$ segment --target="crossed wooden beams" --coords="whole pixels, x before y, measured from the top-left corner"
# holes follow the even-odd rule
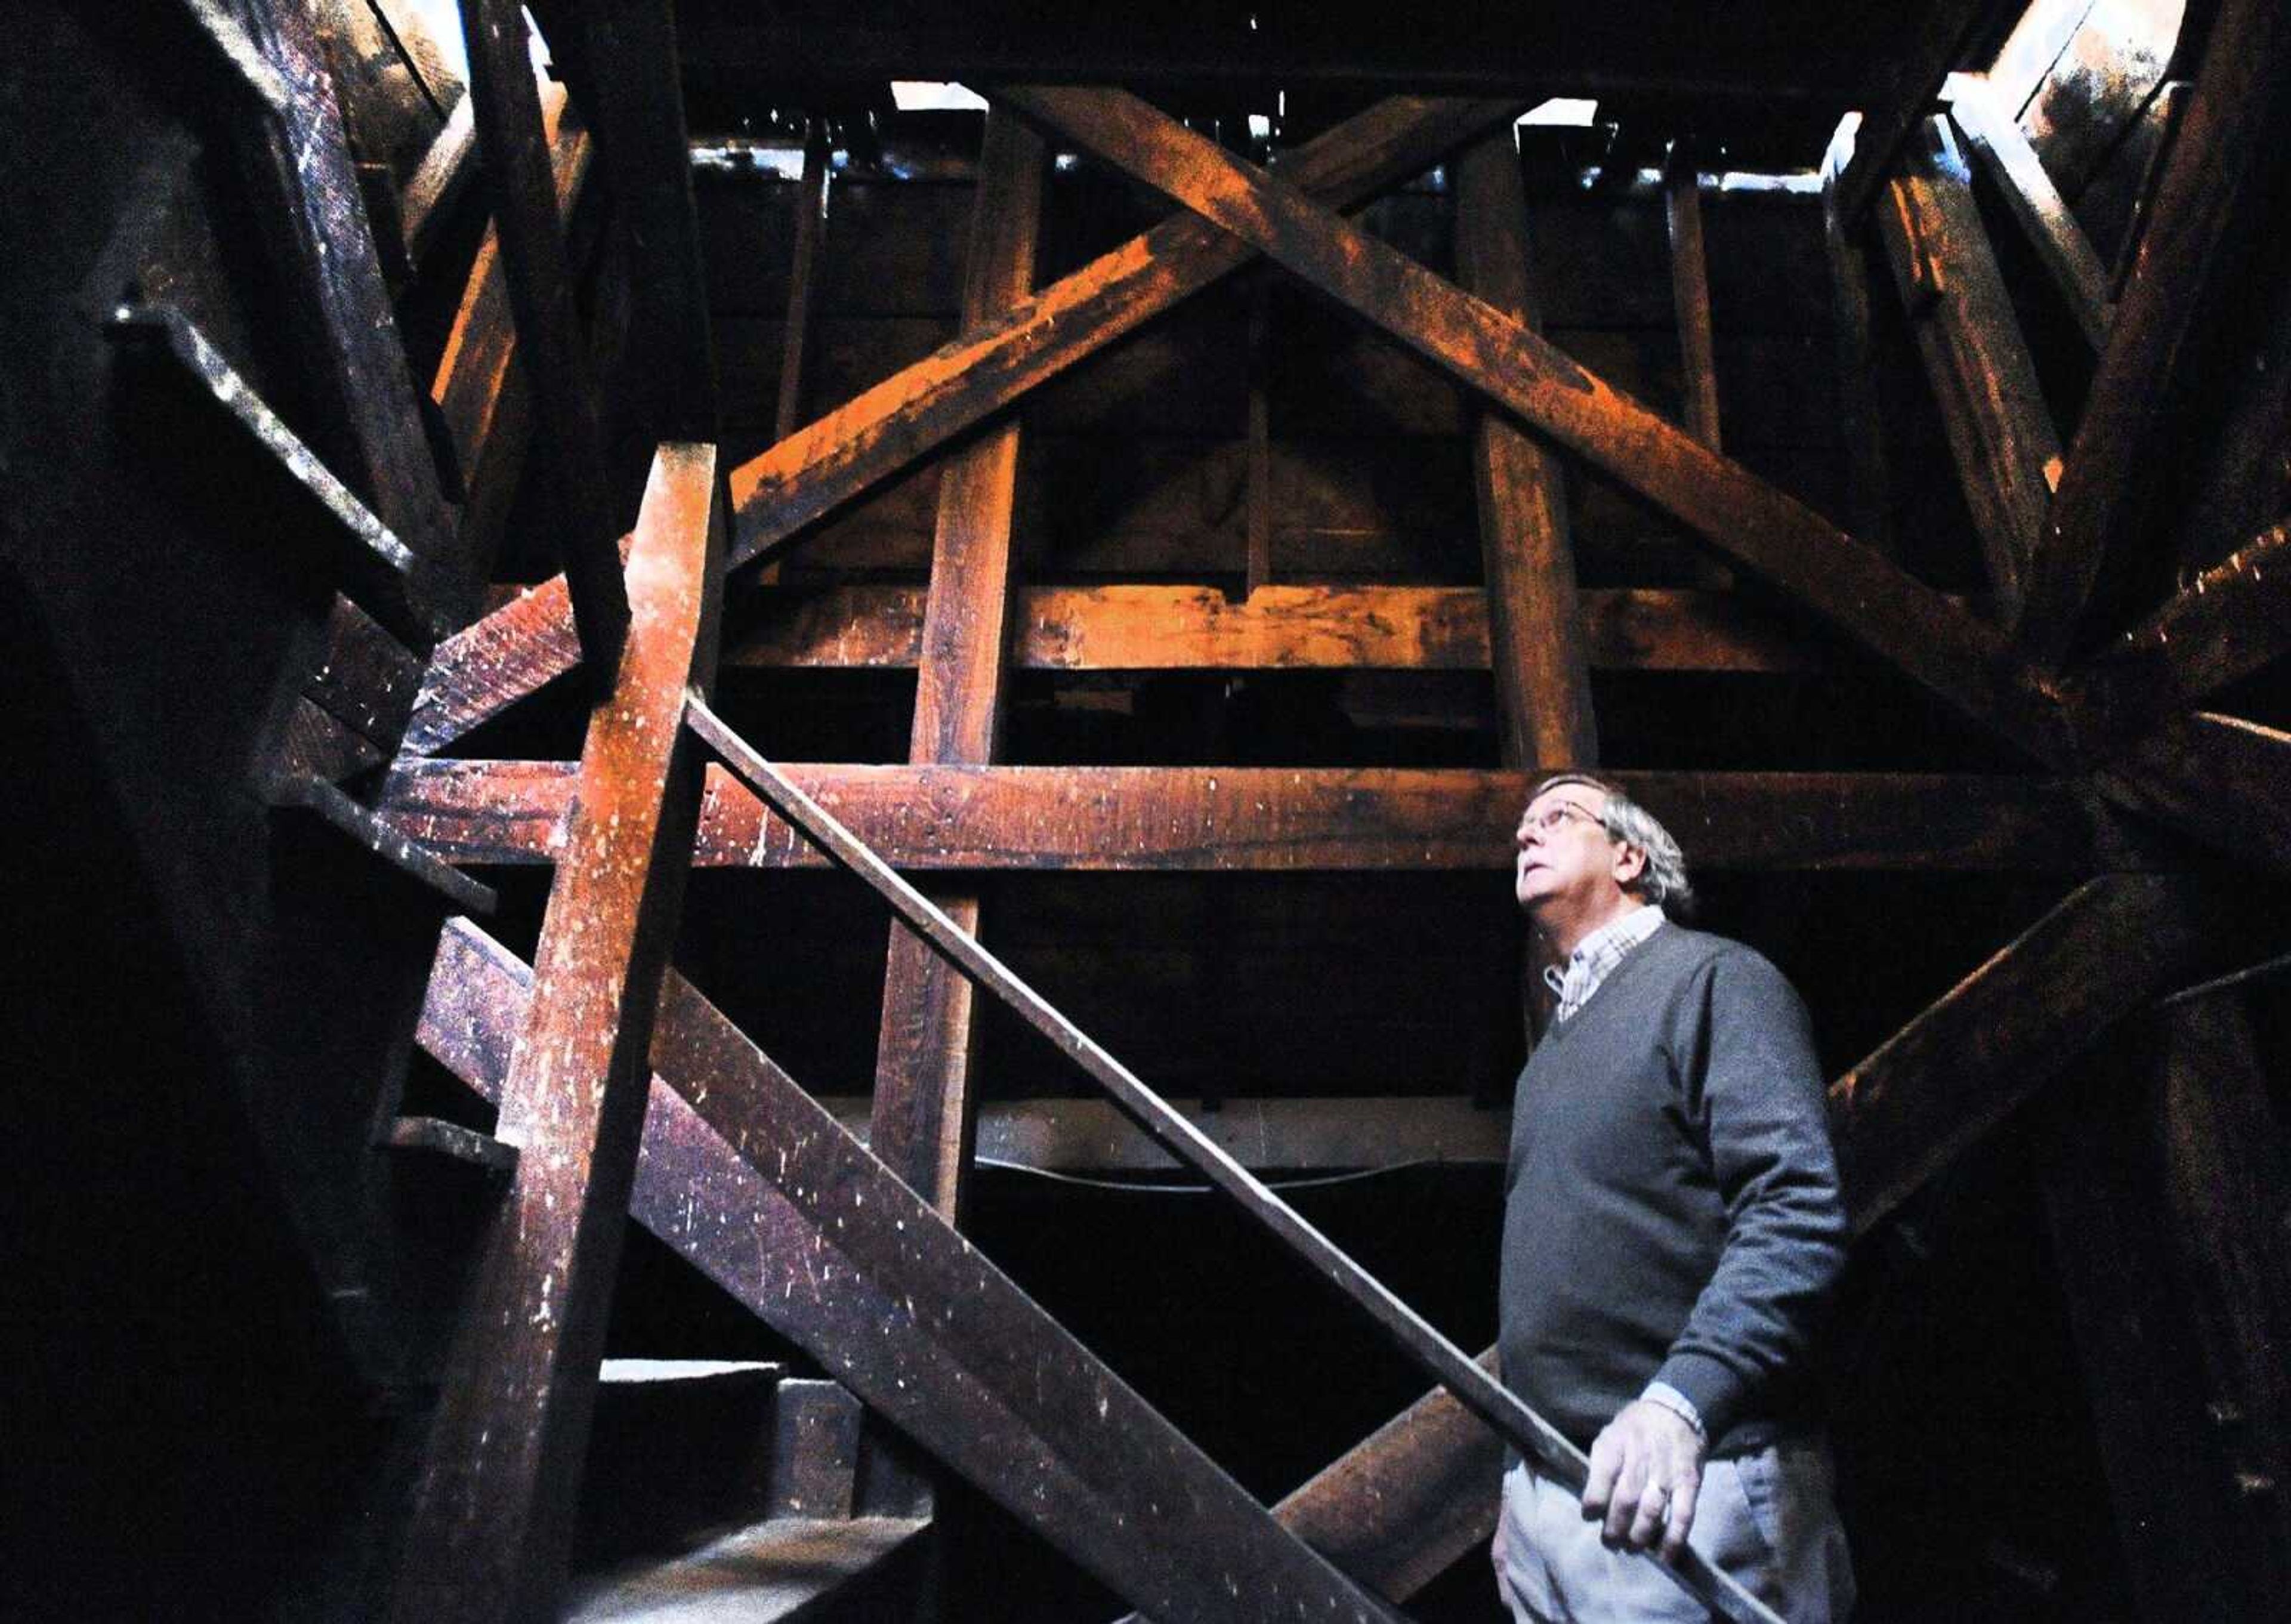
[[[1781,493],[1566,360],[1520,320],[1420,269],[1353,228],[1331,209],[1406,177],[1513,110],[1495,103],[1387,102],[1298,154],[1279,180],[1250,169],[1126,96],[1071,90],[1020,90],[1003,99],[1196,209],[969,328],[954,342],[732,472],[736,564],[764,559],[827,513],[1260,250],[1432,359],[1519,421],[1606,468],[1837,631],[2045,762],[2078,761],[2105,694],[2139,686],[2130,678],[2063,689],[1965,608],[1925,588]],[[663,671],[705,676],[705,506],[696,460],[664,454],[654,484],[683,542],[671,649],[632,639],[617,666],[633,708],[600,710],[582,766],[653,785],[624,827],[575,794],[559,876],[564,919],[620,920],[613,938],[571,945],[546,928],[525,1042],[501,1067],[506,1125],[524,1122],[526,1166],[573,1167],[579,1194],[554,1221],[546,1178],[511,1194],[535,1222],[503,1228],[551,1257],[487,1257],[489,1310],[472,1317],[457,1368],[481,1378],[493,1339],[518,1343],[508,1398],[446,1411],[441,1436],[469,1435],[432,1459],[416,1546],[477,1561],[499,1546],[485,1593],[515,1611],[545,1588],[562,1533],[538,1488],[579,1433],[595,1286],[551,1309],[547,1282],[595,1281],[631,1190],[639,1215],[669,1231],[675,1196],[648,1192],[632,1136],[643,1116],[629,1078],[649,1006],[640,991],[659,945],[658,859],[681,871],[672,831],[698,813],[697,776],[679,766]],[[2200,943],[2188,881],[2121,875],[2093,882],[1837,1087],[1840,1138],[1865,1222],[2047,1075],[2102,1017],[2136,1004],[2184,971]],[[719,1222],[770,1229],[761,1278],[686,1249],[770,1318],[770,1282],[791,1302],[806,1238],[816,1258],[877,1186],[830,1119],[768,1121],[742,1090],[726,1089],[713,1148],[664,1144],[651,1162],[685,1199],[683,1235],[696,1245],[690,1202],[705,1194]],[[406,748],[430,754],[576,662],[571,603],[561,581],[541,588],[440,647],[422,686]],[[961,1336],[897,1306],[896,1282],[945,1282],[954,1259],[901,1264],[883,1241],[846,1299],[818,1282],[812,1333],[827,1356],[864,1365],[857,1348],[902,1325],[882,1369],[851,1371],[862,1394],[1007,1490],[1013,1479],[927,1430],[899,1371],[935,1370],[917,1388],[945,1397],[964,1387]],[[1462,1459],[1421,1423],[1403,1419],[1282,1507],[1282,1521],[1338,1531],[1373,1568],[1397,1589],[1425,1566],[1419,1531],[1379,1527],[1371,1507],[1404,1502],[1357,1488],[1402,1459],[1419,1483]],[[2102,719],[2150,724],[2102,782],[2218,839],[2219,808],[2192,808],[2186,747],[2264,775],[2281,762],[2281,736],[2165,710],[2162,719],[2118,700]],[[1116,1534],[1135,1502],[1138,1462],[1122,1459],[1095,1489],[1096,1526],[1065,1528],[1053,1510],[1033,1514],[1046,1534],[1121,1566],[1123,1589],[1167,1617],[1226,1610],[1226,1603]],[[591,1053],[595,1094],[569,1119],[530,1080],[557,1030]],[[1375,1617],[1377,1604],[1272,1542],[1256,1547],[1302,1587]],[[1971,1099],[1933,1093],[1933,1052],[1958,1053],[1976,1030],[1982,1064],[1959,1077],[1994,1084]],[[697,1105],[713,1068],[769,1080],[729,1036],[686,1038],[707,1064],[687,1099]],[[440,1053],[500,1052],[502,1027],[462,1009],[463,1027],[431,1038]],[[1210,1542],[1258,1540],[1254,1507],[1208,1519]],[[2217,652],[2173,668],[2185,692],[2247,656]],[[770,1194],[757,1179],[766,1142],[800,1157]],[[2257,824],[2280,851],[2273,820],[2230,786],[2225,817]],[[2028,992],[2081,985],[2092,1001],[2067,1014]],[[1174,1463],[1176,1444],[1139,1418],[1146,1453]],[[531,1420],[496,1441],[486,1424],[523,1403]],[[1087,1362],[1072,1367],[1106,1411],[1115,1398]],[[659,543],[650,496],[631,567]],[[2255,569],[2222,584],[2248,599],[2271,592]],[[2130,931],[2151,945],[2138,956],[2096,952]],[[1039,1355],[1052,1328],[1016,1331],[1017,1347]],[[2163,620],[2202,623],[2211,609],[2181,602]],[[888,1194],[862,1228],[905,1218]],[[487,1515],[511,1519],[497,1542],[471,1532]],[[2046,1012],[2032,1024],[2003,1018],[2022,1002]]]

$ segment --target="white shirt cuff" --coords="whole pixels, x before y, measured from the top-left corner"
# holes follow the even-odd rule
[[[1700,1442],[1707,1446],[1708,1443],[1707,1430],[1697,1408],[1687,1396],[1666,1382],[1656,1380],[1650,1382],[1640,1396],[1643,1401],[1652,1403],[1675,1413],[1688,1424]]]

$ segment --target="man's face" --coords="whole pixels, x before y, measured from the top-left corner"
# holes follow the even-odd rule
[[[1585,784],[1562,784],[1539,793],[1526,808],[1515,833],[1515,895],[1521,907],[1532,914],[1555,901],[1579,913],[1596,910],[1620,895],[1631,849],[1610,838],[1600,821],[1607,798],[1604,792]]]

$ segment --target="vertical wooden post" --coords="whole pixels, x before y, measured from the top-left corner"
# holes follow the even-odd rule
[[[1822,165],[1822,205],[1826,253],[1832,293],[1841,423],[1848,461],[1847,522],[1854,536],[1890,557],[1894,551],[1887,470],[1875,376],[1868,274],[1860,230],[1845,220],[1837,192],[1839,176],[1851,157],[1859,115],[1849,115],[1832,139]]]
[[[1259,269],[1252,277],[1249,297],[1247,343],[1247,471],[1245,509],[1247,543],[1246,590],[1250,595],[1270,583],[1272,564],[1272,503],[1267,382],[1269,285],[1266,271]]]
[[[534,995],[503,1084],[496,1136],[521,1149],[517,1172],[487,1238],[451,1358],[409,1524],[394,1612],[400,1620],[540,1619],[551,1616],[563,1577],[606,1322],[645,1112],[651,1031],[696,823],[702,760],[681,722],[687,689],[712,676],[719,551],[714,449],[679,444],[660,449],[633,537],[627,577],[636,612],[608,700],[591,713],[568,831],[542,927]]]
[[[1489,594],[1491,657],[1505,731],[1505,764],[1529,768],[1594,765],[1597,744],[1565,505],[1564,470],[1557,457],[1499,414],[1483,410],[1476,419],[1474,467],[1478,488],[1480,532]],[[1527,245],[1526,202],[1515,133],[1507,131],[1467,149],[1457,164],[1457,257],[1463,286],[1534,328],[1540,326]]]
[[[1687,142],[1673,142],[1667,157],[1664,178],[1667,218],[1671,248],[1674,302],[1682,355],[1686,428],[1694,438],[1715,451],[1722,449],[1712,323],[1699,173]]]
[[[783,324],[775,423],[775,440],[784,441],[803,426],[808,350],[816,302],[814,289],[827,226],[832,171],[831,154],[826,121],[815,117],[807,122],[802,168],[794,198],[794,227],[788,298]],[[779,559],[768,560],[756,573],[760,583],[777,583],[783,570]]]
[[[999,740],[1009,637],[1019,425],[1007,421],[950,457],[944,466],[910,756],[918,763],[983,763],[992,760]],[[914,1189],[950,1218],[958,1211],[972,1110],[969,1074],[973,1041],[972,988],[900,924],[891,925],[872,1121],[872,1148]],[[1032,292],[1046,153],[1039,137],[999,109],[987,117],[964,289],[964,324],[974,328]],[[978,896],[964,888],[934,897],[968,932],[977,930]]]

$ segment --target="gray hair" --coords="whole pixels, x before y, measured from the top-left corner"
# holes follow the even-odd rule
[[[1568,772],[1547,776],[1536,785],[1530,800],[1553,788],[1572,784],[1596,789],[1605,796],[1600,824],[1610,839],[1643,851],[1645,865],[1629,890],[1645,901],[1682,915],[1691,910],[1694,899],[1681,847],[1658,819],[1614,784],[1588,774]]]

